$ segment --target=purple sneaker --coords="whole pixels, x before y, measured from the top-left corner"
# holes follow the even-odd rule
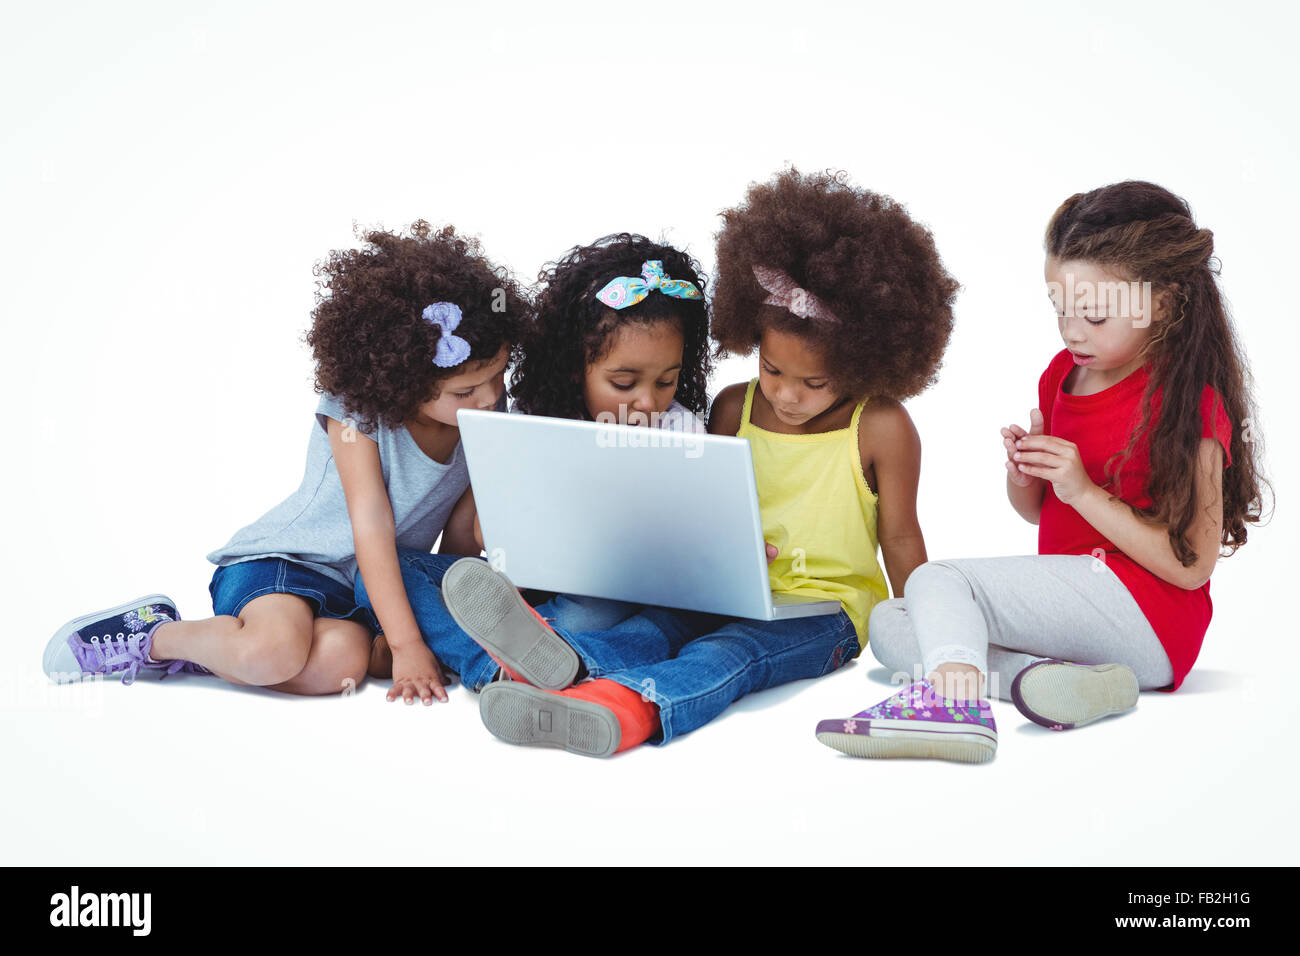
[[[149,655],[154,630],[159,624],[181,619],[173,601],[162,595],[149,595],[118,607],[78,618],[61,627],[47,644],[43,657],[43,670],[56,683],[80,680],[88,676],[122,672],[123,684],[131,684],[142,669],[161,670],[165,676],[179,672],[211,673],[199,665],[184,661],[154,661]]]
[[[995,756],[997,745],[996,725],[987,700],[959,701],[937,696],[929,680],[923,680],[850,718],[820,721],[816,729],[817,739],[826,746],[852,756],[874,758],[910,757],[934,758],[973,763],[985,762]]]

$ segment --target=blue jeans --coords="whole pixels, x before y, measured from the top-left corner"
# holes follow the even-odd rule
[[[249,602],[268,594],[291,594],[304,599],[312,606],[314,617],[353,620],[362,624],[373,633],[379,629],[371,610],[356,601],[352,589],[309,567],[281,558],[262,558],[242,561],[216,568],[209,586],[214,615],[238,616]]]
[[[610,679],[643,695],[658,706],[661,730],[651,742],[662,743],[704,725],[746,694],[802,679],[823,676],[853,659],[860,652],[856,632],[846,613],[768,622],[647,606],[628,618],[609,623],[635,606],[613,601],[561,600],[559,596],[535,609],[577,652],[591,677]],[[407,596],[426,644],[446,667],[459,673],[462,683],[476,692],[496,677],[499,665],[456,624],[442,600],[440,586],[444,572],[460,557],[397,549]],[[360,574],[356,579],[356,602],[371,608]]]
[[[641,613],[607,630],[575,633],[558,624],[551,625],[579,653],[592,677],[612,680],[653,701],[659,709],[660,731],[650,742],[661,744],[710,722],[735,701],[750,693],[803,679],[821,677],[855,658],[861,647],[848,613],[774,621],[729,618],[650,607]]]
[[[496,676],[500,666],[456,624],[441,597],[441,581],[447,569],[462,556],[437,554],[398,547],[397,552],[405,591],[423,639],[442,665],[458,674],[462,684],[477,693]],[[534,609],[555,626],[578,630],[597,630],[612,626],[635,614],[642,606],[623,602],[563,595],[558,595]],[[373,607],[359,572],[354,581],[355,603],[373,614]]]
[[[560,593],[535,609],[547,620],[559,621],[564,627],[575,631],[599,630],[612,627],[644,610],[645,605],[622,601]]]

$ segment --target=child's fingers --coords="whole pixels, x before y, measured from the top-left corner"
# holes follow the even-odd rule
[[[1039,435],[1029,435],[1016,441],[1016,446],[1020,451],[1047,451],[1059,453],[1071,444],[1064,440],[1055,437],[1038,434]]]
[[[1049,467],[1054,467],[1060,464],[1060,456],[1049,452],[1018,451],[1014,456],[1016,461],[1023,464],[1031,464]]]
[[[446,680],[446,676],[440,661],[434,656],[434,670],[430,680],[431,692],[440,702],[446,702],[448,698],[445,690]]]
[[[1008,460],[1005,464],[1011,481],[1022,487],[1028,485],[1030,477],[1021,472],[1015,462]]]
[[[446,694],[440,676],[435,672],[422,686],[422,698],[426,705],[431,705],[435,699],[441,702],[446,702]]]
[[[1037,465],[1021,463],[1017,465],[1021,472],[1032,477],[1042,478],[1050,481],[1054,475],[1053,469]]]

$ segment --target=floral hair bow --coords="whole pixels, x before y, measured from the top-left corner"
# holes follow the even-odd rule
[[[596,294],[596,298],[605,305],[618,311],[637,304],[646,298],[650,291],[657,290],[665,295],[682,299],[699,299],[703,297],[698,287],[686,280],[671,279],[664,272],[661,260],[650,260],[643,263],[641,278],[621,277],[611,280]]]
[[[434,362],[437,366],[445,368],[459,365],[469,358],[471,347],[466,339],[452,334],[462,321],[462,311],[456,304],[445,302],[437,302],[429,305],[423,310],[422,317],[440,329],[441,335],[437,343]]]
[[[819,299],[812,293],[799,287],[795,281],[786,273],[779,269],[755,265],[752,269],[754,276],[762,288],[769,293],[763,304],[781,307],[802,318],[838,322],[838,317]]]

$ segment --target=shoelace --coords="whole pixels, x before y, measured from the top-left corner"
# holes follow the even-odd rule
[[[115,637],[108,633],[101,638],[93,635],[87,643],[87,654],[91,656],[97,666],[110,672],[123,671],[122,684],[127,685],[132,683],[142,667],[149,666],[148,658],[141,646],[143,637],[142,633],[127,635],[120,632]]]
[[[165,678],[179,672],[203,675],[211,675],[212,671],[196,663],[183,660],[174,660],[169,662],[165,672],[161,679]]]

